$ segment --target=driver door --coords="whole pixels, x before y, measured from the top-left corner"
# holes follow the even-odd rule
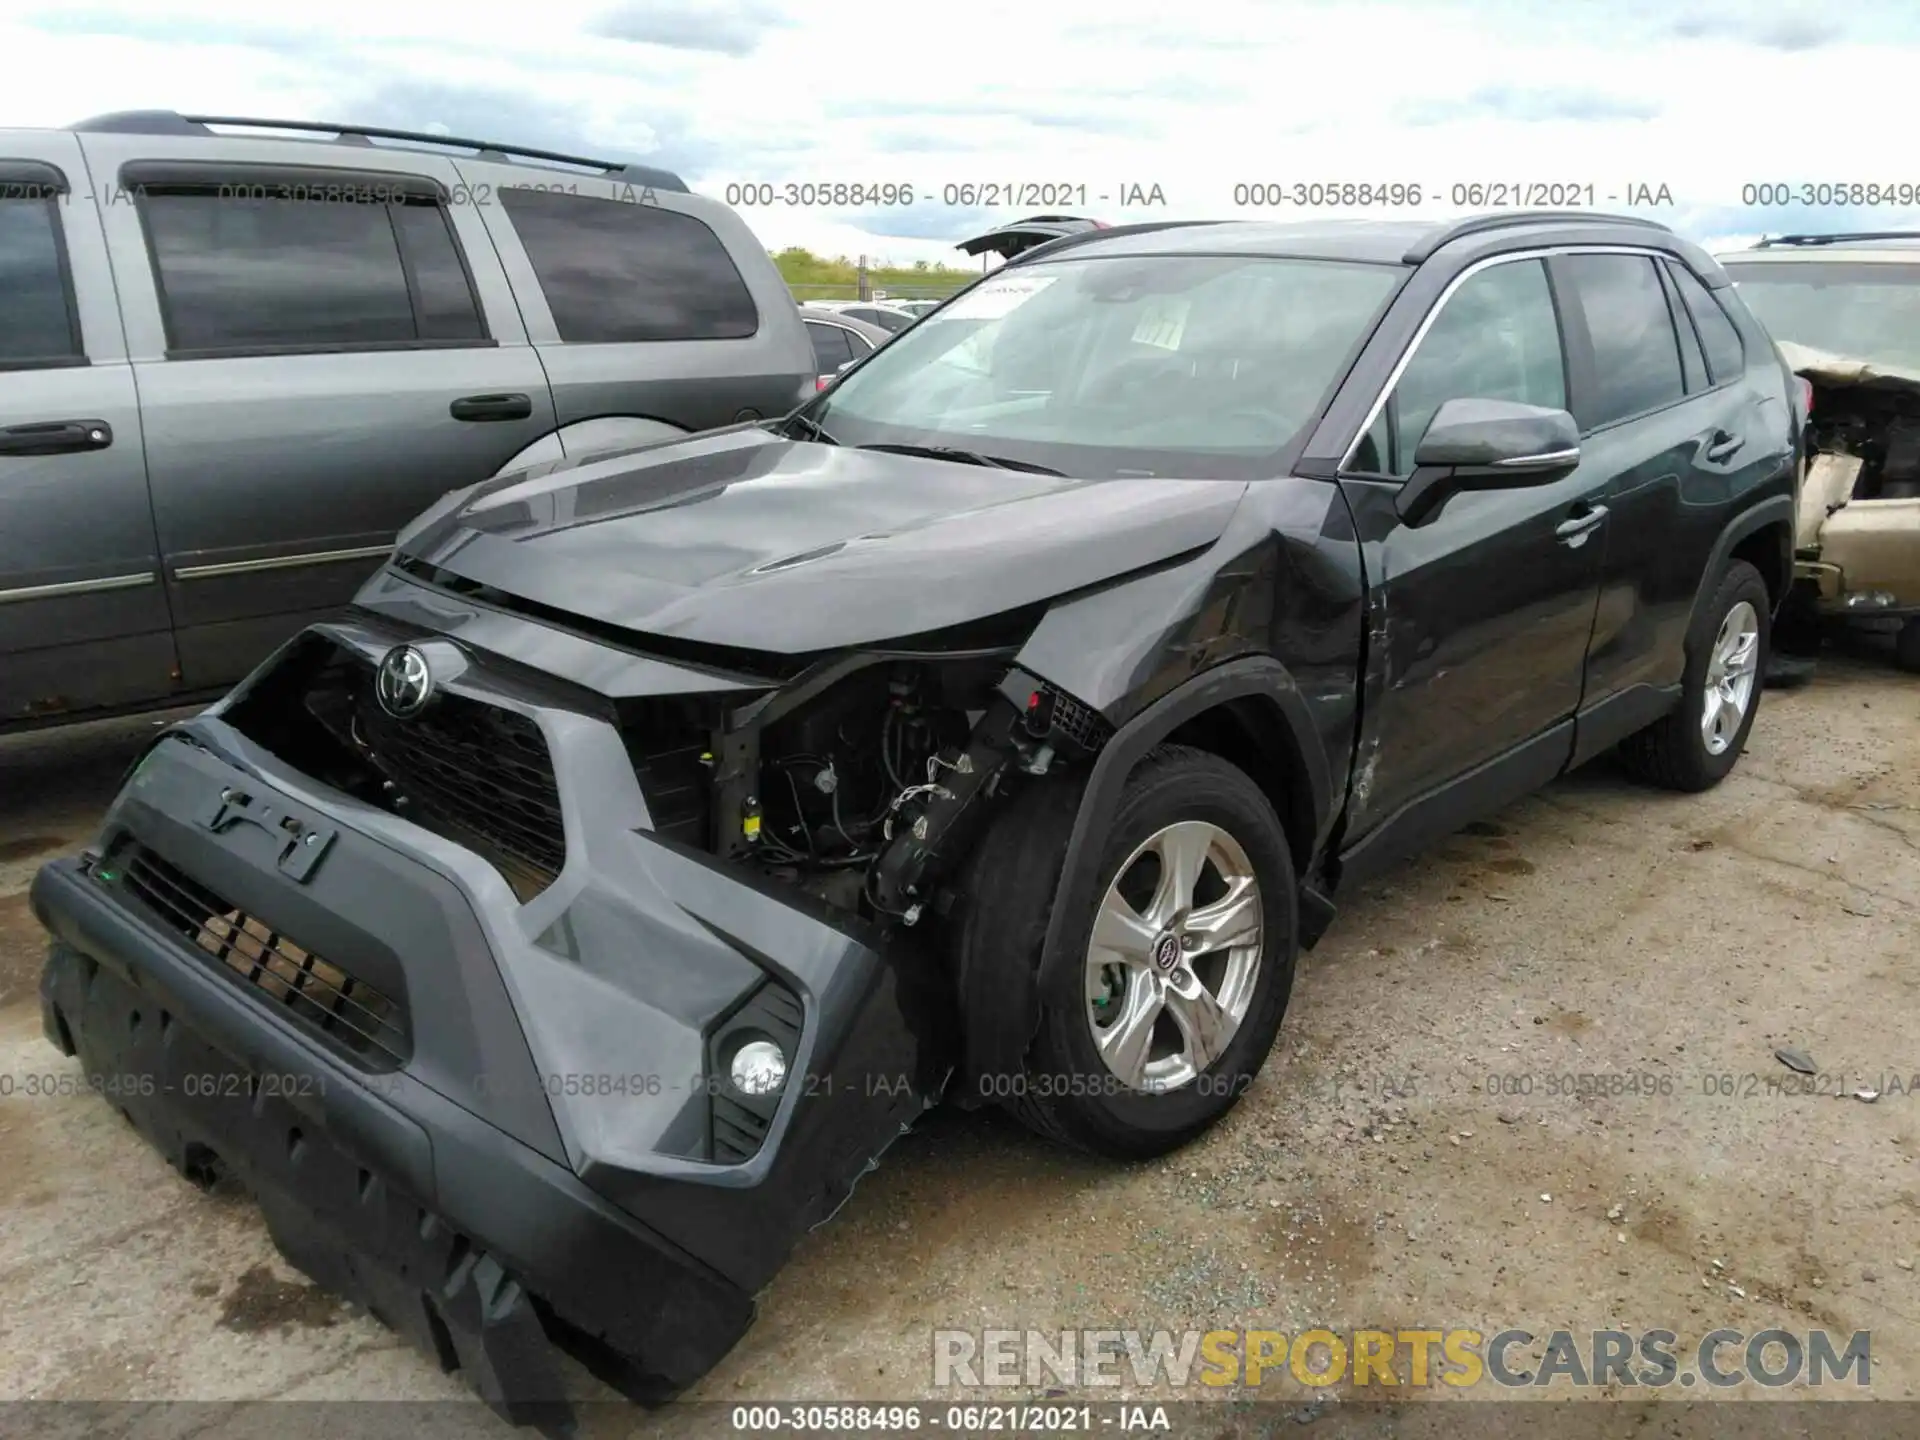
[[[1551,484],[1457,493],[1416,525],[1400,521],[1393,501],[1414,467],[1413,452],[1439,405],[1456,398],[1504,399],[1557,409],[1569,408],[1565,346],[1546,266],[1535,258],[1497,262],[1461,283],[1421,335],[1377,418],[1355,448],[1339,480],[1361,534],[1371,618],[1360,754],[1353,783],[1348,835],[1393,855],[1406,853],[1552,778],[1569,761],[1607,536],[1606,515],[1597,498],[1610,478],[1586,462]]]

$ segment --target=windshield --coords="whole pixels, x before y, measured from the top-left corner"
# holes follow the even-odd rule
[[[820,397],[805,413],[839,443],[939,445],[1049,467],[1077,477],[1176,475],[1195,478],[1253,478],[1302,432],[1405,273],[1400,267],[1258,257],[1152,256],[1063,260],[1010,267],[919,322]]]
[[[1810,262],[1741,264],[1722,261],[1742,299],[1775,339],[1858,359],[1908,368],[1920,368],[1920,265],[1881,263]]]

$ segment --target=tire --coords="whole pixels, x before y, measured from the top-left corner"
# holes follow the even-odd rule
[[[1671,713],[1621,743],[1620,756],[1627,770],[1642,781],[1673,791],[1700,792],[1715,786],[1732,770],[1746,742],[1759,706],[1769,655],[1769,592],[1758,570],[1743,560],[1730,563],[1695,621],[1686,643],[1687,662],[1680,701]],[[1735,724],[1723,700],[1721,729],[1713,736],[1721,748],[1715,749],[1708,736],[1706,710],[1709,687],[1725,671],[1724,654],[1729,644],[1729,630],[1751,621],[1752,645],[1745,653],[1745,699]]]
[[[1297,893],[1287,838],[1267,797],[1244,772],[1208,752],[1168,745],[1149,754],[1129,777],[1099,856],[1096,895],[1064,929],[1061,963],[1040,978],[1039,1021],[1017,1075],[977,1078],[991,1097],[1033,1130],[1066,1145],[1117,1159],[1141,1159],[1176,1150],[1218,1122],[1249,1087],[1270,1050],[1289,999],[1297,954]],[[1008,995],[1029,993],[1005,982],[1016,967],[1035,972],[1084,782],[1064,779],[1038,784],[998,818],[977,847],[963,883],[970,902],[957,932],[966,1025],[1030,1025],[1031,1015],[1008,1014]],[[1194,950],[1180,945],[1184,916],[1162,929],[1140,924],[1126,930],[1132,958],[1104,948],[1094,965],[1095,919],[1122,878],[1138,913],[1155,909],[1147,899],[1164,853],[1198,854],[1205,843],[1196,915],[1222,898],[1225,876],[1250,880],[1258,905],[1258,937],[1242,925],[1241,943],[1212,948],[1195,930]],[[1202,1025],[1198,1043],[1190,1024],[1237,1011],[1240,1017],[1223,1044]],[[1125,1035],[1152,1043],[1129,1051],[1117,1043],[1124,1022],[1134,1022]],[[1109,1066],[1095,1037],[1106,1035],[1122,1068]],[[1106,1002],[1097,1007],[1089,987],[1098,974]]]
[[[1895,655],[1897,663],[1908,672],[1920,672],[1920,618],[1909,618],[1897,634],[1895,644]]]

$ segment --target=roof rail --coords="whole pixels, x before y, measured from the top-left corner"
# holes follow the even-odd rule
[[[1050,257],[1066,249],[1092,241],[1124,236],[1144,234],[1173,229],[1225,223],[1217,220],[1169,220],[1114,226],[1073,233],[1050,240],[1016,255],[1005,262],[1003,266],[1023,264],[1040,257]]]
[[[1561,223],[1579,221],[1608,225],[1624,225],[1652,229],[1668,234],[1676,233],[1669,226],[1650,219],[1588,210],[1556,210],[1542,209],[1506,211],[1469,216],[1440,226],[1409,248],[1403,257],[1403,264],[1419,264],[1431,257],[1437,250],[1459,238],[1495,230],[1546,222]]]
[[[525,159],[599,170],[611,178],[680,193],[690,193],[687,184],[673,171],[647,165],[605,160],[515,145],[432,133],[370,126],[242,117],[184,115],[170,110],[124,111],[93,117],[68,127],[73,132],[211,137],[218,126],[294,131],[346,145],[370,146],[375,138],[450,149],[470,149],[476,158],[511,162]]]
[[[1753,248],[1764,249],[1779,246],[1817,246],[1865,241],[1898,240],[1920,240],[1920,231],[1877,231],[1873,232],[1838,232],[1826,234],[1799,234],[1762,237]]]

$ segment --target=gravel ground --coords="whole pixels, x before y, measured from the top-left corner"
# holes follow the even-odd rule
[[[1303,964],[1278,1048],[1252,1092],[1221,1128],[1172,1159],[1127,1169],[1066,1155],[993,1117],[938,1112],[898,1145],[835,1220],[810,1237],[764,1297],[756,1326],[692,1399],[953,1399],[932,1387],[933,1328],[1273,1328],[1674,1329],[1685,1346],[1713,1328],[1873,1331],[1873,1396],[1911,1398],[1920,1382],[1920,1097],[1920,685],[1869,656],[1829,658],[1807,688],[1768,694],[1742,765],[1716,792],[1684,799],[1636,788],[1602,760],[1345,900],[1335,927]],[[98,1100],[27,1098],[14,1089],[0,1116],[0,1399],[211,1400],[459,1397],[467,1392],[372,1321],[333,1302],[280,1262],[247,1201],[192,1190]],[[83,843],[149,718],[0,743],[0,1076],[73,1070],[42,1040],[32,991],[42,942],[23,895],[38,862]],[[589,1417],[590,1432],[702,1428],[702,1412],[604,1407]],[[1783,1045],[1878,1100],[1784,1093]],[[1632,1075],[1655,1077],[1642,1093],[1565,1095],[1553,1077]]]

